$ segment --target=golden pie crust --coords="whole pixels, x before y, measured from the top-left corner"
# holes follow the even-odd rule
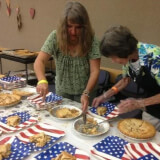
[[[97,114],[101,116],[105,114],[106,114],[107,110],[107,107],[103,106],[99,106],[98,108],[97,106]]]
[[[46,135],[42,132],[43,133],[36,134],[32,136],[29,137],[29,141],[32,143],[36,143],[36,146],[39,147],[43,147],[46,143],[50,141],[51,137],[50,139],[50,136]]]
[[[9,106],[19,103],[21,99],[21,96],[13,94],[5,93],[0,93],[0,106]]]
[[[11,153],[11,144],[7,144],[9,143],[1,145],[0,146],[0,160],[4,158],[10,157],[9,156]]]
[[[148,122],[146,121],[134,118],[129,118],[121,120],[120,120],[118,124],[118,128],[120,131],[122,133],[127,136],[138,139],[146,139],[154,137],[156,133],[156,130],[154,126]]]
[[[62,151],[64,152],[60,152],[62,153],[60,154],[55,158],[50,159],[52,160],[76,160],[76,157],[65,151]]]
[[[63,108],[59,108],[61,109],[57,109],[56,112],[56,117],[61,118],[73,118],[78,116],[79,115],[79,111],[75,109]]]
[[[21,118],[20,117],[16,115],[17,116],[11,116],[7,118],[7,125],[14,127],[18,126],[20,123]]]
[[[21,90],[15,89],[11,92],[14,94],[21,96],[30,96],[34,93],[33,92],[29,92]]]

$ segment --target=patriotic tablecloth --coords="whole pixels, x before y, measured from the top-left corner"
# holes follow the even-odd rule
[[[39,123],[17,134],[16,137],[22,142],[27,145],[27,146],[31,152],[34,151],[40,151],[48,147],[49,147],[59,139],[65,135],[65,132],[59,129],[58,129],[51,125],[43,123]],[[51,140],[48,142],[47,142],[45,146],[41,147],[36,147],[35,143],[30,143],[29,141],[29,137],[39,133],[43,133],[42,132],[51,137]]]
[[[62,151],[66,151],[71,154],[75,156],[76,158],[76,160],[90,160],[90,159],[89,155],[85,152],[81,150],[80,150],[74,146],[66,142],[61,142],[59,143],[58,143],[54,145],[50,148],[34,157],[34,160],[40,160],[44,159],[47,160],[51,160],[51,158],[54,158],[58,156]]]
[[[17,112],[8,116],[0,117],[0,130],[5,133],[10,133],[15,132],[19,130],[23,129],[33,124],[37,123],[38,119],[37,121],[37,118],[33,117],[27,112]],[[14,116],[17,115],[21,118],[20,124],[18,126],[14,127],[9,126],[5,123],[7,123],[7,118],[11,116]]]
[[[107,109],[106,115],[105,113],[103,116],[99,116],[96,110],[96,107],[93,107],[89,108],[88,113],[92,115],[97,117],[98,118],[102,118],[100,119],[107,120],[105,119],[109,120],[115,118],[119,115],[118,111],[118,107],[117,109],[116,105],[113,104],[108,102],[106,102],[99,105],[100,106],[105,106]]]
[[[102,160],[120,160],[122,157],[125,151],[124,148],[124,144],[125,146],[128,142],[116,136],[109,136],[107,137],[98,143],[93,146],[91,150],[91,153],[96,157]]]
[[[4,89],[10,89],[8,90],[12,89],[24,87],[26,86],[26,79],[21,77],[13,76],[8,76],[6,77],[0,78],[0,84],[3,88]]]
[[[28,97],[27,99],[30,103],[31,105],[35,106],[37,110],[41,110],[46,109],[48,104],[52,104],[59,103],[62,101],[62,97],[55,94],[56,93],[50,92],[46,95],[46,97],[45,102],[42,101],[43,97],[38,94]]]
[[[160,160],[160,145],[156,144],[157,143],[148,142],[146,143],[130,143],[124,146],[125,152],[125,153],[122,158],[122,160]]]
[[[30,150],[29,152],[29,147],[21,142],[21,141],[14,136],[10,137],[7,137],[1,140],[0,141],[0,145],[7,144],[7,143],[11,144],[11,153],[8,158],[4,158],[3,160],[19,160],[23,159],[31,154]]]

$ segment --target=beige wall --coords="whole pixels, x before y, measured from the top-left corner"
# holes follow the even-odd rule
[[[10,48],[23,48],[28,49],[34,51],[39,51],[43,43],[50,32],[54,29],[56,29],[57,23],[64,8],[64,6],[67,0],[18,0],[14,1],[10,0],[12,12],[10,17],[7,16],[6,11],[6,6],[5,1],[1,1],[0,14],[0,46]],[[119,24],[128,26],[140,41],[151,43],[155,44],[160,45],[159,33],[160,27],[160,0],[79,0],[87,9],[90,16],[91,21],[96,33],[97,37],[100,39],[107,28],[112,25]],[[6,72],[9,70],[15,70],[18,68],[24,68],[24,66],[18,63],[3,60],[4,70]],[[20,7],[20,11],[22,18],[23,28],[18,32],[16,21],[16,14],[15,9],[18,5]],[[120,65],[114,64],[107,59],[103,57],[102,59],[101,66],[117,68],[117,69],[121,67]],[[35,8],[36,12],[34,20],[30,18],[29,11],[30,7],[31,8]]]

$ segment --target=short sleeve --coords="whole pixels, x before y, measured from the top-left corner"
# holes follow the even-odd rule
[[[56,32],[54,29],[54,31],[50,33],[50,34],[44,43],[41,49],[41,51],[42,51],[51,55],[54,55],[56,53],[57,47],[57,45]]]
[[[99,46],[100,44],[97,38],[95,37],[94,36],[93,42],[91,48],[91,49],[88,56],[89,56],[89,59],[94,59],[101,58],[101,56]]]

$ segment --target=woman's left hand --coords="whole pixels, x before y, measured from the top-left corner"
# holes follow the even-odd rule
[[[132,111],[132,110],[144,108],[145,107],[144,102],[144,100],[143,99],[139,99],[129,98],[125,100],[121,100],[119,105],[117,106],[118,108],[119,114],[120,114]]]
[[[87,111],[89,103],[89,97],[85,95],[82,95],[81,97],[82,111],[85,112]]]

